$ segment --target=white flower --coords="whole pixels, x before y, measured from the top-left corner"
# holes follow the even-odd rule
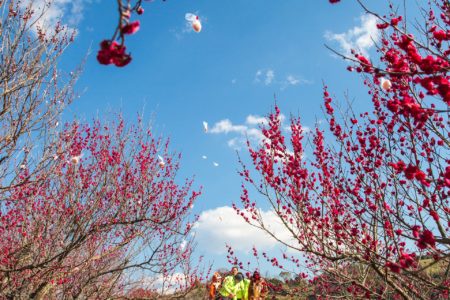
[[[385,91],[389,91],[391,89],[392,85],[391,81],[383,77],[383,78],[380,79],[381,81],[380,85],[383,90]]]
[[[71,163],[73,164],[77,164],[79,163],[82,156],[82,154],[81,154],[77,156],[72,156],[70,160]]]

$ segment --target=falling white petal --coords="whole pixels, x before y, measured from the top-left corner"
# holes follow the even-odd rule
[[[202,159],[206,159],[205,160],[208,158],[206,157],[208,156],[204,155],[203,154]]]
[[[215,162],[213,162],[213,165],[216,167],[220,166],[219,165],[219,163]]]
[[[160,168],[164,168],[165,167],[165,163],[163,158],[159,155],[158,156],[159,163],[158,163],[160,167]]]
[[[205,121],[203,121],[203,128],[205,133],[209,132],[208,131],[208,123]]]
[[[190,13],[186,13],[185,16],[186,21],[191,25],[193,30],[198,33],[201,31],[202,27],[202,25],[198,16],[194,14]]]

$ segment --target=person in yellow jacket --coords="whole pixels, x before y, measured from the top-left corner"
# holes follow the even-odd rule
[[[235,296],[232,300],[248,300],[249,298],[249,292],[250,280],[246,278],[245,279],[243,273],[238,273],[235,277]]]
[[[236,285],[235,281],[235,277],[238,273],[238,269],[237,267],[233,267],[231,271],[231,274],[225,277],[222,283],[222,285],[219,291],[220,297],[221,300],[231,299],[235,299],[235,285]]]

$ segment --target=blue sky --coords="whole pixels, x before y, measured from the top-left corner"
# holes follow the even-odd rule
[[[257,117],[266,115],[274,106],[274,97],[285,115],[301,115],[304,126],[313,127],[316,121],[323,118],[321,107],[323,81],[339,99],[347,92],[360,109],[367,98],[359,77],[345,70],[345,63],[324,47],[325,43],[343,52],[350,46],[361,46],[363,51],[370,53],[374,21],[362,16],[362,10],[352,1],[345,1],[338,5],[330,5],[328,1],[270,0],[193,0],[144,3],[145,14],[139,17],[141,30],[127,39],[127,46],[133,57],[132,63],[124,68],[99,65],[95,58],[99,41],[111,36],[117,19],[115,5],[110,1],[90,1],[76,0],[70,6],[61,0],[59,11],[79,32],[74,44],[67,50],[61,65],[68,73],[87,56],[85,68],[76,88],[80,96],[65,113],[65,117],[89,120],[95,116],[113,116],[105,112],[122,112],[129,122],[135,122],[137,113],[143,113],[146,120],[152,120],[157,133],[171,138],[171,148],[183,153],[181,177],[195,176],[196,186],[203,186],[203,194],[194,207],[195,212],[201,215],[198,233],[199,250],[211,261],[215,261],[217,267],[226,266],[223,239],[228,239],[245,256],[245,249],[251,250],[251,243],[275,252],[275,244],[256,234],[235,219],[229,208],[232,202],[239,202],[241,180],[237,173],[238,165],[236,151],[246,133],[257,142]],[[199,34],[186,30],[184,15],[188,12],[199,14],[204,29]],[[207,135],[203,132],[202,121],[207,121],[211,130]],[[221,121],[222,126],[214,126]]]

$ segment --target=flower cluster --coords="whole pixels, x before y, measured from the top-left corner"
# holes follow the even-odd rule
[[[132,58],[131,58],[130,54],[126,53],[126,46],[118,44],[116,41],[105,40],[101,42],[100,47],[101,48],[98,52],[97,59],[100,64],[106,65],[113,64],[118,67],[123,67],[130,63]]]
[[[113,64],[118,67],[123,67],[127,65],[131,62],[131,55],[126,52],[125,42],[126,36],[136,33],[140,28],[140,23],[138,20],[134,21],[130,21],[132,14],[142,15],[145,11],[141,5],[143,0],[126,1],[118,0],[119,21],[114,34],[111,38],[103,41],[100,45],[100,49],[97,55],[97,59],[100,64],[107,65]],[[134,4],[130,3],[134,1]]]

